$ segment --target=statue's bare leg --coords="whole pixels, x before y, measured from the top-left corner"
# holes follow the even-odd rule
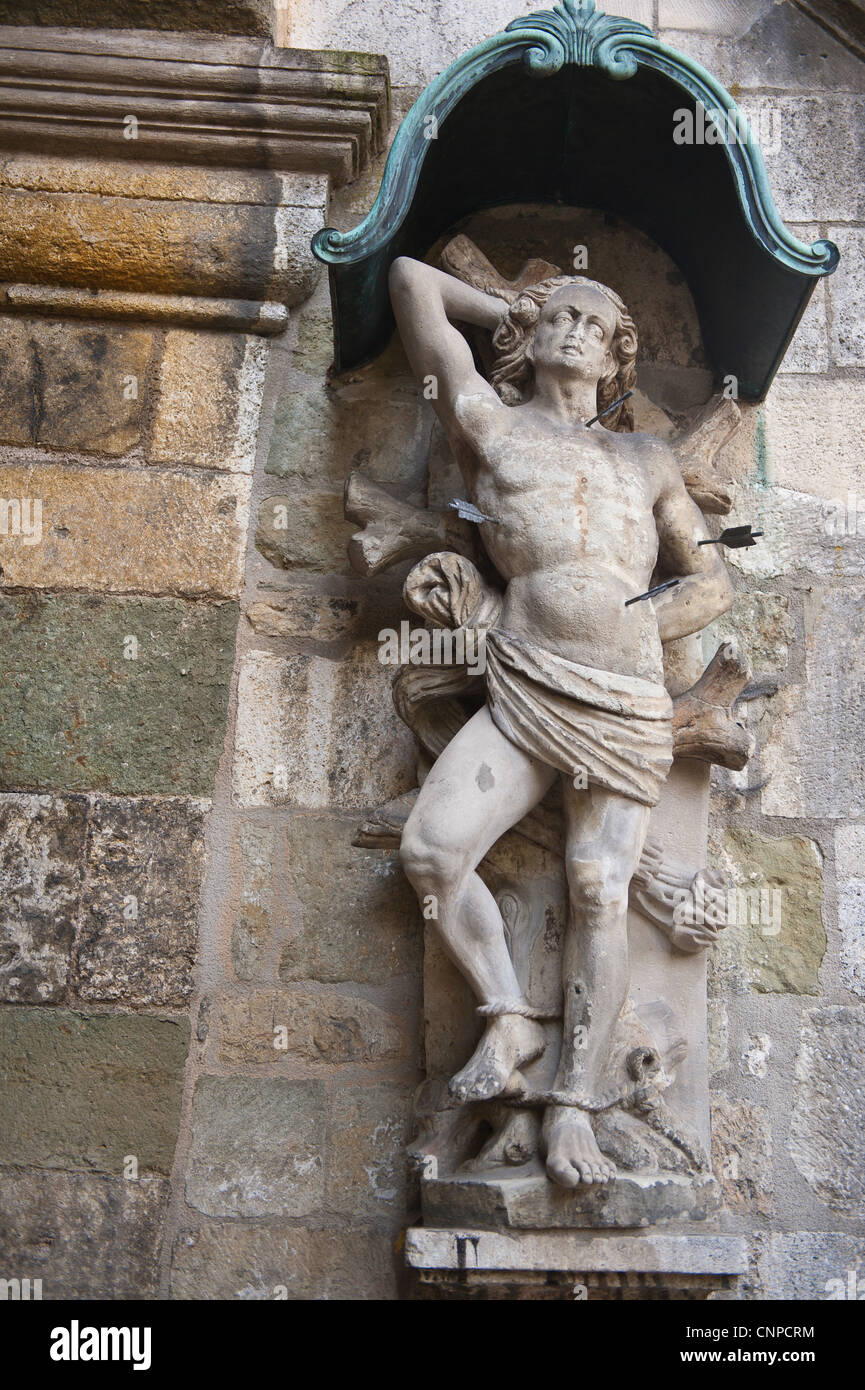
[[[401,854],[406,873],[423,902],[432,902],[437,925],[447,951],[491,1016],[473,1058],[451,1081],[451,1094],[459,1101],[488,1099],[503,1092],[513,1071],[539,1055],[544,1045],[543,1031],[536,1021],[517,1012],[529,1007],[517,980],[507,946],[502,918],[493,896],[475,870],[494,843],[541,801],[557,773],[516,748],[496,727],[485,707],[464,726],[439,757],[425,782],[403,832]]]
[[[627,997],[629,985],[627,917],[629,883],[638,863],[648,828],[649,809],[626,797],[596,788],[578,791],[567,781],[564,790],[567,825],[566,855],[571,915],[563,953],[564,1006],[562,1051],[555,1089],[577,1098],[596,1099],[604,1088],[604,1069],[609,1056],[614,1027]],[[615,1174],[614,1166],[600,1153],[587,1111],[568,1106],[550,1106],[545,1113],[543,1129],[548,1173],[553,1180],[566,1187],[609,1181]]]

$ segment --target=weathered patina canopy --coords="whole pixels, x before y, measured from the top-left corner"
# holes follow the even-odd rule
[[[623,217],[652,237],[675,261],[688,281],[700,318],[705,347],[719,377],[735,375],[743,399],[764,398],[818,279],[836,269],[839,251],[831,242],[802,243],[783,225],[772,198],[762,155],[744,116],[728,92],[697,62],[659,42],[644,25],[597,11],[593,0],[564,0],[555,9],[515,19],[505,31],[470,50],[429,85],[403,121],[393,145],[377,200],[363,223],[346,233],[324,228],[313,240],[314,253],[329,266],[334,315],[336,369],[341,372],[373,359],[386,346],[394,326],[386,287],[389,266],[398,255],[424,256],[440,235],[472,212],[511,203],[540,203],[595,208]],[[696,114],[695,139],[677,144],[673,132],[683,129],[683,108]]]

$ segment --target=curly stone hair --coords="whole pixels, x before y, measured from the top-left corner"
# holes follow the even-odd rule
[[[638,342],[636,327],[620,297],[605,285],[585,277],[557,276],[539,282],[520,292],[502,319],[491,340],[496,360],[490,375],[491,384],[505,404],[518,405],[524,400],[532,385],[534,372],[528,352],[544,306],[555,290],[572,285],[585,285],[600,290],[616,310],[617,319],[611,350],[615,365],[614,370],[600,379],[597,390],[598,412],[602,411],[635,386]],[[634,424],[630,401],[601,421],[607,429],[616,432],[633,432]]]

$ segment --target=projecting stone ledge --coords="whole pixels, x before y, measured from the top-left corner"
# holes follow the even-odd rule
[[[619,1301],[737,1299],[736,1281],[748,1268],[746,1241],[741,1236],[644,1233],[634,1234],[545,1231],[489,1232],[467,1227],[449,1229],[415,1228],[407,1231],[406,1260],[415,1280],[415,1298],[431,1300]]]
[[[132,31],[0,25],[0,149],[87,159],[97,150],[102,157],[138,162],[267,169],[329,176],[337,186],[353,180],[384,145],[388,127],[390,100],[388,65],[385,56],[365,53],[279,48],[255,38],[177,34],[154,32],[155,6],[147,4],[148,24]]]
[[[743,1236],[662,1234],[654,1231],[643,1234],[597,1234],[554,1231],[489,1232],[466,1227],[447,1229],[425,1227],[408,1229],[406,1243],[406,1260],[411,1269],[424,1270],[602,1273],[621,1272],[691,1275],[696,1274],[736,1276],[747,1271],[747,1248]]]
[[[280,49],[259,39],[0,25],[0,313],[171,324],[269,335],[285,329],[289,309],[309,297],[323,270],[311,252],[310,239],[327,221],[329,189],[353,181],[383,147],[390,117],[387,59],[372,54]]]

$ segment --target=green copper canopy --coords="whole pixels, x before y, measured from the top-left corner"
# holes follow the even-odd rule
[[[699,312],[705,347],[719,377],[736,375],[743,399],[764,398],[818,279],[836,269],[839,251],[831,242],[802,243],[784,227],[773,201],[761,152],[733,98],[702,66],[658,41],[644,25],[597,11],[593,0],[565,0],[553,9],[513,20],[504,32],[472,48],[429,85],[403,121],[391,150],[378,196],[365,221],[349,232],[322,229],[313,240],[313,251],[329,268],[334,313],[336,369],[341,372],[373,359],[386,346],[394,326],[386,285],[389,267],[399,254],[423,258],[439,236],[467,216],[488,207],[525,202],[595,208],[623,217],[652,237],[684,272]],[[719,142],[676,143],[677,111],[696,111],[706,131],[701,105]]]

